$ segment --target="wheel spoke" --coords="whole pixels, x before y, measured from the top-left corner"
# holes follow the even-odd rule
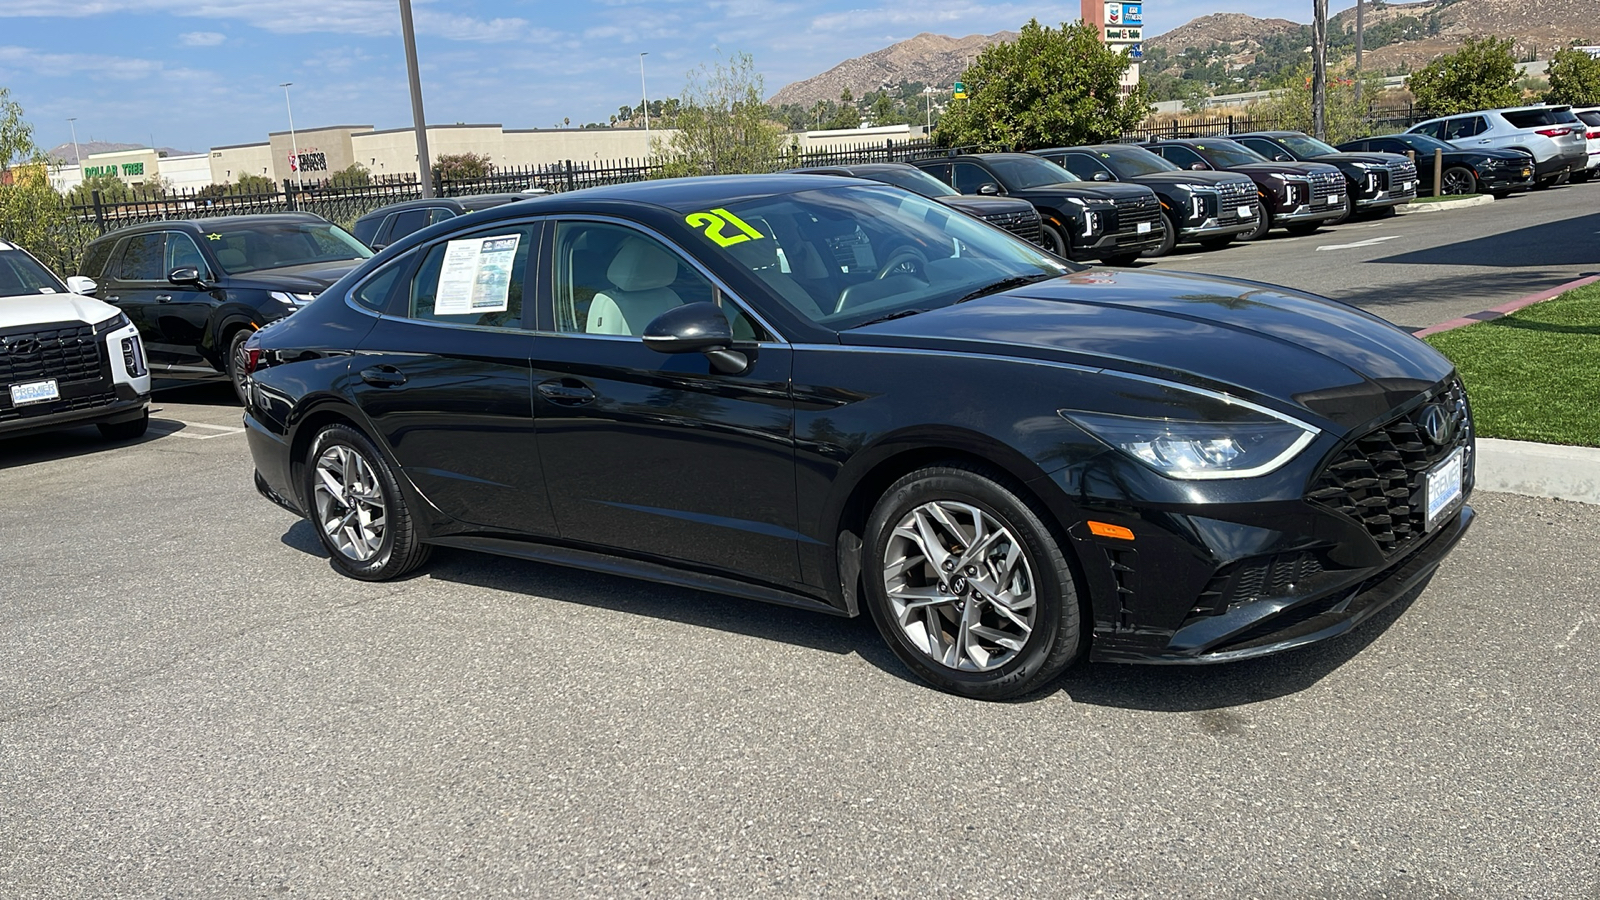
[[[315,461],[314,484],[314,502],[317,519],[328,544],[342,556],[358,562],[365,562],[378,555],[385,537],[386,507],[374,469],[357,450],[341,444],[334,444],[322,452]]]

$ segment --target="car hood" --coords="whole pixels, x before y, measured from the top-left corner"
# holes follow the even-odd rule
[[[1409,158],[1398,154],[1380,152],[1341,152],[1308,158],[1307,161],[1335,164],[1340,162],[1355,163],[1364,163],[1387,166],[1396,161],[1409,162]]]
[[[1318,162],[1294,162],[1264,161],[1255,163],[1247,163],[1229,167],[1226,171],[1254,176],[1278,174],[1303,176],[1319,172],[1337,172],[1337,166]]]
[[[1137,176],[1128,180],[1131,184],[1197,184],[1213,186],[1249,180],[1246,176],[1230,172],[1211,171],[1181,170],[1172,172],[1155,172]]]
[[[1257,283],[1184,273],[1093,269],[959,304],[840,333],[842,343],[1025,357],[1150,376],[1268,402],[1325,428],[1331,422],[1342,430],[1365,424],[1443,380],[1454,366],[1435,350],[1381,319],[1337,301]]]
[[[966,195],[948,195],[934,198],[937,202],[968,214],[980,217],[990,215],[1030,212],[1035,208],[1025,200],[1005,197]]]
[[[93,324],[115,317],[120,311],[115,307],[93,298],[75,294],[35,294],[0,297],[0,330],[39,324],[78,322]]]
[[[230,277],[228,286],[235,288],[251,288],[299,293],[319,293],[362,264],[365,260],[351,260],[330,263],[326,262],[259,270],[253,271]]]
[[[1052,204],[1052,200],[1067,197],[1109,200],[1145,198],[1149,196],[1148,190],[1138,185],[1087,181],[1083,182],[1068,182],[1056,185],[1047,185],[1009,192],[1011,196],[1022,198],[1059,206],[1059,202]]]

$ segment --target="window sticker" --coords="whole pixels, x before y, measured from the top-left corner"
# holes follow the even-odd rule
[[[448,241],[438,281],[434,310],[435,315],[465,315],[507,311],[512,268],[521,237],[520,233],[507,235]]]
[[[692,213],[685,217],[686,224],[694,228],[703,229],[705,236],[721,247],[727,247],[750,240],[757,240],[765,238],[763,234],[726,209],[718,208],[707,211]]]

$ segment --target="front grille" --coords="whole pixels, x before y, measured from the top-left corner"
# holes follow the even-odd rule
[[[65,324],[48,326],[30,326],[0,333],[0,386],[54,379],[60,384],[98,380],[103,376],[102,351],[90,324]]]
[[[1040,243],[1040,218],[1036,210],[1006,213],[987,214],[981,218],[988,223],[1005,230],[1020,238],[1036,244]]]
[[[1313,199],[1328,197],[1340,197],[1346,193],[1346,182],[1341,172],[1315,172],[1310,175],[1310,180]]]
[[[9,393],[0,393],[0,423],[15,421],[20,419],[94,409],[109,406],[117,401],[115,391],[103,391],[59,400],[29,404],[15,408],[11,407]]]
[[[1317,585],[1314,579],[1326,570],[1321,556],[1310,551],[1299,551],[1243,560],[1224,567],[1215,574],[1201,593],[1190,615],[1197,616],[1221,614],[1234,604],[1268,598],[1292,597],[1311,593]]]
[[[1224,182],[1218,186],[1220,197],[1220,215],[1225,218],[1236,209],[1255,203],[1259,196],[1254,181],[1246,180],[1234,182]]]
[[[1472,471],[1472,422],[1466,394],[1460,381],[1456,379],[1429,397],[1425,402],[1350,443],[1327,464],[1316,479],[1306,499],[1336,511],[1362,526],[1385,554],[1393,554],[1424,534],[1426,521],[1425,488],[1427,472],[1458,448],[1466,449],[1463,491],[1470,490]],[[1423,435],[1422,420],[1425,411],[1435,404],[1442,406],[1453,427],[1454,438],[1439,446]]]
[[[1396,193],[1407,195],[1414,195],[1417,172],[1415,165],[1407,160],[1388,163],[1387,177],[1388,181],[1386,187]],[[1403,189],[1402,186],[1409,183],[1413,186],[1409,189]]]
[[[1135,233],[1139,224],[1156,222],[1160,216],[1160,202],[1155,196],[1148,197],[1124,198],[1116,200],[1116,233]]]

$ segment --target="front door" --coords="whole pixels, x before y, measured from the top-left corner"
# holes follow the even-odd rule
[[[213,309],[221,303],[209,290],[203,290],[192,284],[174,284],[169,281],[155,296],[156,305],[150,310],[156,320],[158,330],[172,355],[172,364],[208,373],[222,369],[224,348],[216,348],[206,332],[211,325]],[[214,284],[214,274],[192,237],[185,232],[168,232],[166,236],[163,278],[177,268],[196,268],[206,284]]]
[[[532,366],[533,400],[550,499],[562,538],[599,548],[621,550],[757,578],[775,585],[799,582],[792,404],[790,393],[791,353],[787,345],[775,341],[675,248],[624,224],[570,220],[556,225],[553,246],[553,288],[544,308]],[[676,305],[699,301],[719,302],[738,337],[760,342],[749,371],[737,374],[718,373],[702,353],[664,355],[645,346],[640,336],[651,319]]]

